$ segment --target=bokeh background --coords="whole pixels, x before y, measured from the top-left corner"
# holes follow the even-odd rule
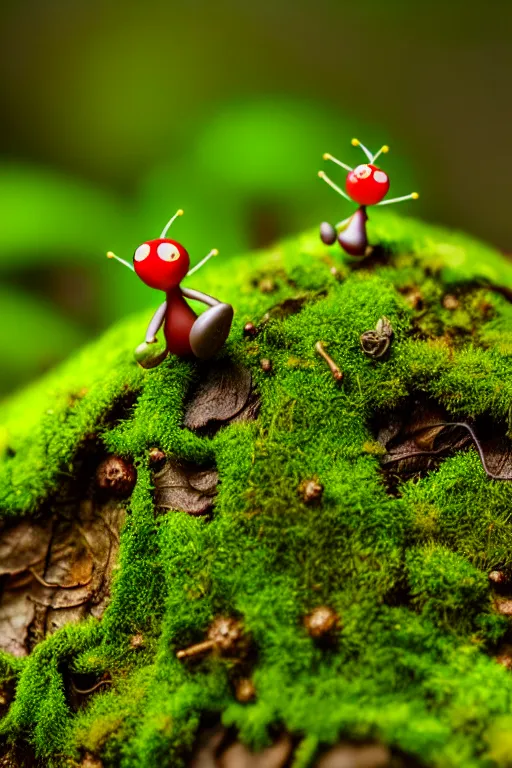
[[[197,262],[212,246],[220,249],[222,259],[242,259],[245,251],[330,218],[341,219],[348,213],[345,203],[316,178],[324,150],[355,164],[361,157],[349,142],[354,135],[375,149],[387,142],[392,148],[382,164],[391,175],[393,194],[421,191],[420,202],[403,206],[403,212],[472,232],[512,252],[512,139],[511,134],[512,8],[511,0],[410,2],[405,0],[257,0],[182,0],[178,2],[116,0],[2,0],[0,16],[0,396],[41,373],[126,312],[155,307],[160,299],[120,265],[104,258],[109,248],[128,259],[140,242],[158,235],[169,216],[180,206],[187,214],[172,229]]]

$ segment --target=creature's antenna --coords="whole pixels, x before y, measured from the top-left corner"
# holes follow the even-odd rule
[[[369,162],[372,163],[373,159],[373,157],[369,150],[358,140],[358,139],[354,138],[351,140],[351,144],[355,147],[359,146],[365,154]]]
[[[323,159],[326,160],[330,160],[338,165],[348,171],[352,171],[353,169],[336,158],[329,153],[324,153],[323,155]]]
[[[164,228],[160,236],[160,240],[161,239],[165,238],[167,232],[177,217],[182,216],[184,212],[182,209],[178,209],[178,210],[168,222]]]
[[[416,200],[419,198],[419,194],[415,192],[411,193],[411,194],[387,200],[383,200],[375,205],[382,205],[393,204],[399,202],[410,200]]]
[[[132,271],[135,271],[134,266],[130,263],[114,254],[112,251],[108,251],[107,254],[106,254],[108,258],[117,260],[119,262],[127,267]]]
[[[322,179],[332,188],[339,194],[346,199],[351,202],[353,202],[349,196],[329,178],[323,171],[319,171],[318,176]]]
[[[193,274],[199,270],[211,257],[215,256],[219,253],[217,249],[212,249],[204,258],[187,273],[187,277]]]
[[[376,159],[380,156],[380,154],[389,152],[389,146],[385,145],[383,145],[379,150],[373,157],[372,159],[372,163],[374,163]]]

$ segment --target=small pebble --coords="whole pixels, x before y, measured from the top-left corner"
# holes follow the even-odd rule
[[[458,299],[454,295],[450,294],[446,294],[444,297],[442,302],[445,309],[454,310],[458,308],[460,303]]]
[[[499,570],[494,570],[489,573],[488,577],[491,582],[497,585],[502,585],[508,583],[508,579],[504,572]]]
[[[263,278],[258,284],[259,290],[263,293],[272,293],[276,288],[275,281],[270,278]]]
[[[312,503],[318,500],[322,497],[324,488],[322,484],[315,480],[311,479],[303,482],[299,488],[303,501],[307,504]]]
[[[243,332],[244,336],[247,337],[252,337],[256,336],[258,332],[256,326],[251,322],[247,322],[244,327]]]
[[[235,691],[235,695],[237,700],[242,703],[247,703],[255,699],[256,695],[256,690],[254,685],[252,681],[247,678],[243,678],[238,681],[236,685]]]
[[[319,606],[304,618],[304,625],[310,636],[314,638],[320,638],[332,632],[339,624],[339,617],[329,606]]]
[[[264,358],[260,360],[260,366],[263,372],[268,373],[272,372],[273,367],[272,363],[269,359],[265,358]]]
[[[162,450],[157,447],[152,447],[149,452],[149,461],[152,465],[160,463],[166,459],[166,454]]]

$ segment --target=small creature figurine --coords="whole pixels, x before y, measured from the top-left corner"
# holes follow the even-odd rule
[[[414,192],[409,195],[387,200],[383,199],[389,190],[390,182],[387,174],[374,164],[381,153],[389,152],[389,147],[385,145],[374,155],[357,139],[352,139],[352,145],[361,147],[369,162],[359,165],[353,169],[328,153],[323,154],[323,158],[331,161],[348,171],[345,186],[346,192],[336,185],[323,171],[319,171],[318,175],[341,196],[350,201],[360,205],[353,215],[333,226],[327,222],[323,222],[320,227],[320,238],[327,245],[332,245],[337,239],[340,246],[351,256],[365,256],[368,246],[366,227],[367,216],[366,207],[372,205],[386,205],[411,199],[416,200],[420,196]]]
[[[117,260],[135,272],[146,285],[165,292],[167,298],[156,311],[147,329],[145,341],[135,349],[135,359],[143,368],[152,368],[160,364],[169,353],[184,357],[194,356],[200,359],[207,359],[215,355],[225,342],[229,334],[233,317],[233,307],[199,291],[179,286],[181,281],[198,270],[209,258],[219,253],[215,248],[198,264],[189,271],[190,261],[188,252],[180,243],[165,236],[175,219],[184,213],[180,208],[166,225],[159,238],[147,241],[140,245],[134,253],[134,266],[110,252],[106,255]],[[166,343],[165,351],[153,355],[151,345],[157,341],[156,336],[163,323]],[[202,302],[210,307],[198,317],[184,298]]]

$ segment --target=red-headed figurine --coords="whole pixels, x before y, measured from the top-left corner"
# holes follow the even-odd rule
[[[418,198],[418,193],[414,192],[408,195],[388,200],[383,199],[389,190],[390,182],[387,174],[374,164],[381,153],[386,153],[390,150],[386,144],[374,155],[357,139],[352,139],[352,145],[361,147],[369,162],[359,165],[354,169],[340,161],[328,153],[323,154],[323,159],[331,161],[348,171],[345,184],[346,193],[339,187],[322,171],[317,174],[339,194],[349,201],[357,203],[359,207],[353,215],[333,226],[327,222],[323,222],[320,227],[320,237],[325,244],[330,245],[337,240],[341,247],[349,254],[353,256],[364,256],[368,247],[366,228],[367,215],[366,208],[371,205],[385,205]]]
[[[210,257],[218,254],[215,248],[198,264],[191,271],[189,253],[180,243],[165,236],[175,219],[183,214],[181,208],[168,222],[159,238],[147,241],[140,245],[134,253],[134,266],[109,251],[107,257],[116,259],[135,272],[146,285],[165,292],[167,298],[156,311],[148,327],[145,341],[135,349],[135,358],[144,368],[151,368],[160,364],[169,353],[184,357],[194,356],[200,359],[208,359],[217,353],[228,337],[233,317],[233,307],[197,290],[180,287],[180,283],[186,277],[196,272]],[[156,335],[163,324],[166,343],[165,351],[152,356],[150,346],[156,342]],[[198,317],[184,298],[202,302],[210,308]]]

